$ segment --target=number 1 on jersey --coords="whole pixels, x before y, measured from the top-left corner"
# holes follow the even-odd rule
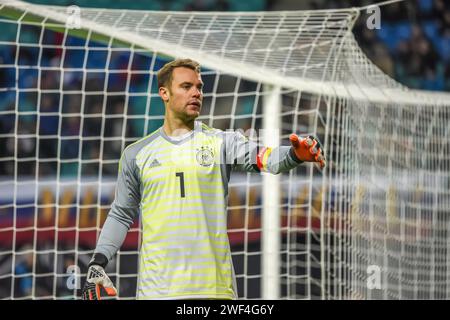
[[[180,193],[182,198],[186,197],[185,196],[184,178],[184,177],[184,172],[177,172],[175,176],[180,178]]]

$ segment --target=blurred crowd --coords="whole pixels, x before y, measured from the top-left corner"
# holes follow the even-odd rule
[[[365,26],[367,15],[363,15],[358,21],[355,27],[355,35],[363,50],[371,60],[386,73],[401,83],[412,88],[437,91],[450,91],[450,1],[442,0],[410,0],[381,7],[381,28],[370,30]]]
[[[69,36],[64,42],[79,49],[66,49],[62,65],[66,70],[62,76],[60,67],[62,58],[62,48],[46,48],[40,51],[38,45],[18,46],[0,44],[0,64],[12,66],[1,69],[0,78],[0,88],[11,88],[0,93],[0,175],[21,176],[82,175],[116,175],[117,160],[124,145],[123,138],[133,141],[158,128],[162,123],[164,108],[158,96],[146,97],[147,92],[157,93],[154,73],[148,73],[153,58],[142,54],[131,57],[128,51],[113,51],[109,57],[107,47],[101,44],[87,44],[85,40]],[[408,87],[432,90],[450,91],[450,2],[443,0],[410,0],[381,7],[381,29],[370,30],[366,25],[367,15],[362,14],[356,24],[354,33],[363,50],[373,62],[389,75]],[[43,1],[36,0],[32,2],[64,5],[77,4],[81,6],[160,10],[266,10],[282,8],[282,0],[257,0],[245,1],[225,0],[129,1],[92,0],[86,1]],[[321,1],[315,0],[309,3],[309,9],[329,9],[364,5],[368,3],[354,0]],[[31,26],[21,26],[21,41],[32,44],[40,42],[40,28]],[[42,43],[59,45],[63,42],[62,34],[47,30],[43,35]],[[216,104],[230,107],[222,109],[217,107],[214,114],[223,115],[230,114],[233,97],[216,98]],[[253,113],[254,101],[249,96],[238,101],[244,115]],[[16,35],[16,30],[6,30],[4,25],[2,39],[13,43]],[[229,123],[218,117],[217,127],[228,128]],[[236,89],[231,79],[224,77],[223,82],[230,81],[231,92]],[[156,60],[154,70],[158,69],[165,61]],[[85,45],[98,47],[86,54]],[[134,75],[127,77],[127,70],[129,62]],[[250,83],[246,83],[243,90],[254,91]],[[239,127],[251,124],[249,116]],[[289,9],[295,9],[295,3],[289,2]],[[16,86],[22,90],[18,93],[14,90]],[[102,69],[108,68],[108,72],[98,72]],[[15,111],[16,99],[19,110]],[[13,67],[17,63],[21,68]],[[85,66],[86,72],[80,71]],[[144,117],[150,115],[149,121]]]

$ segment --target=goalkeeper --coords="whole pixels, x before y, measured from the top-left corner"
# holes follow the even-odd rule
[[[188,59],[179,59],[166,64],[157,74],[159,94],[165,105],[165,120],[161,128],[126,148],[121,156],[115,197],[88,268],[87,278],[82,295],[82,299],[100,299],[104,288],[107,295],[114,296],[117,292],[104,269],[120,248],[134,219],[141,213],[142,227],[142,240],[140,251],[137,299],[237,299],[235,278],[227,232],[227,222],[226,209],[229,179],[231,170],[243,170],[249,172],[269,172],[275,174],[293,169],[303,162],[316,162],[322,167],[326,166],[319,141],[313,137],[299,138],[295,133],[290,136],[291,146],[282,146],[277,148],[261,147],[238,132],[226,132],[209,127],[196,120],[201,111],[203,95],[199,63]]]

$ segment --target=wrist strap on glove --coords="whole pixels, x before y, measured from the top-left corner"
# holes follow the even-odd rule
[[[104,254],[100,253],[94,253],[88,265],[88,268],[93,265],[98,265],[104,268],[105,268],[108,263],[108,259],[107,258]]]

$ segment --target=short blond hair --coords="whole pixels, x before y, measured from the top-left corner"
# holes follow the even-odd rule
[[[170,88],[172,80],[172,76],[174,68],[183,67],[188,68],[195,71],[195,72],[199,73],[201,72],[199,63],[193,60],[189,59],[177,59],[165,64],[158,72],[157,75],[158,84],[158,88],[162,87],[166,87]]]

